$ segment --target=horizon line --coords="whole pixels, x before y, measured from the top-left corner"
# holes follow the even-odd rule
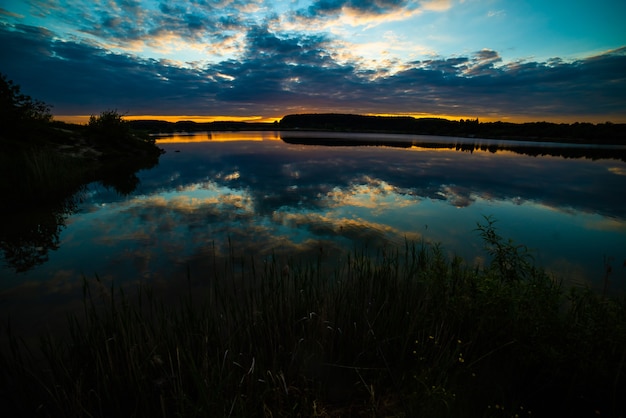
[[[595,124],[612,123],[619,124],[626,123],[626,119],[622,120],[611,120],[605,117],[594,117],[582,118],[573,116],[556,118],[534,118],[523,116],[502,116],[498,117],[473,115],[450,115],[419,113],[361,113],[339,112],[300,112],[271,117],[256,115],[245,116],[235,115],[230,116],[224,115],[160,115],[148,114],[122,115],[123,119],[130,121],[141,120],[150,120],[170,122],[192,122],[201,123],[224,122],[269,123],[279,122],[285,116],[292,114],[338,114],[368,116],[395,117],[432,118],[446,119],[451,121],[470,120],[477,119],[481,122],[503,122],[519,124],[523,123],[544,122],[557,124],[590,123]],[[88,124],[91,115],[53,115],[53,120],[69,123],[84,125]]]

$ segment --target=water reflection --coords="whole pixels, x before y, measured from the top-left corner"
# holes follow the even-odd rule
[[[626,255],[626,200],[624,196],[626,164],[619,159],[573,159],[554,156],[530,157],[510,150],[465,152],[449,145],[416,148],[414,137],[404,138],[411,148],[377,147],[331,147],[280,141],[281,133],[224,133],[164,138],[158,143],[167,150],[158,167],[137,174],[138,181],[126,190],[125,196],[98,185],[89,186],[75,214],[66,219],[67,228],[58,230],[47,263],[20,275],[2,269],[4,288],[28,282],[49,280],[62,272],[65,278],[97,275],[126,280],[166,281],[186,277],[188,267],[199,276],[206,275],[215,259],[229,254],[231,244],[239,254],[286,257],[294,255],[336,257],[362,245],[372,249],[424,239],[443,242],[444,247],[465,257],[469,261],[481,261],[481,244],[473,230],[483,215],[494,215],[499,221],[500,233],[534,249],[537,262],[570,281],[593,282],[604,277],[603,257],[614,257],[613,288],[626,288],[626,269],[620,266]],[[369,145],[381,137],[366,136]],[[10,258],[5,250],[5,262],[19,257]]]
[[[7,275],[6,267],[12,268],[20,274],[48,261],[50,252],[58,250],[60,246],[60,234],[65,229],[68,218],[77,213],[86,195],[86,184],[79,187],[69,194],[63,194],[56,196],[52,196],[40,202],[32,203],[29,208],[16,204],[13,208],[7,209],[5,225],[0,230],[0,250],[2,251],[5,270],[1,271],[3,275]],[[115,196],[128,196],[136,189],[140,181],[137,175],[137,170],[153,168],[158,162],[158,155],[142,157],[132,161],[125,161],[119,162],[113,166],[106,166],[97,173],[98,184]],[[33,201],[20,195],[21,191],[17,190],[6,198],[12,202]]]
[[[261,134],[221,133],[219,142],[201,134],[199,142],[159,142],[168,152],[160,157],[159,166],[135,173],[137,181],[128,181],[119,190],[94,182],[65,210],[45,212],[28,222],[12,214],[10,227],[1,229],[4,266],[0,267],[0,314],[4,319],[10,313],[15,327],[33,331],[50,326],[68,310],[81,307],[83,277],[92,280],[96,276],[104,291],[115,285],[149,283],[174,295],[177,288],[186,288],[189,274],[193,282],[211,280],[233,253],[243,265],[253,257],[261,262],[270,258],[286,263],[309,259],[332,267],[350,251],[366,248],[374,254],[380,249],[420,240],[441,242],[444,248],[475,264],[485,261],[483,247],[474,229],[484,214],[496,217],[499,234],[529,246],[536,262],[569,284],[592,284],[601,290],[607,261],[611,264],[610,291],[626,292],[626,195],[626,164],[618,159],[575,159],[552,156],[532,157],[510,151],[465,152],[454,148],[332,147],[286,143],[277,139],[281,134],[265,132]]]
[[[31,211],[21,211],[12,215],[10,221],[4,223],[0,237],[0,249],[3,253],[5,263],[14,268],[16,272],[23,272],[47,261],[49,251],[58,250],[60,241],[59,235],[65,226],[65,219],[77,210],[77,197],[70,197],[57,202],[50,203],[48,206]]]
[[[587,212],[624,218],[626,211],[620,191],[624,184],[624,164],[620,161],[571,161],[561,158],[525,158],[515,153],[502,151],[494,159],[490,152],[468,155],[442,150],[423,149],[418,153],[397,152],[392,149],[369,147],[328,149],[308,146],[282,147],[277,144],[266,144],[253,147],[249,144],[237,142],[231,147],[227,145],[191,148],[185,152],[195,154],[199,158],[181,153],[178,159],[187,166],[184,172],[177,171],[173,174],[181,184],[193,183],[201,179],[211,178],[218,182],[249,188],[256,203],[256,210],[264,214],[284,205],[307,205],[313,207],[320,205],[319,198],[335,188],[342,190],[351,185],[370,186],[372,182],[380,182],[395,190],[398,195],[411,195],[431,199],[451,201],[456,206],[467,206],[478,197],[519,202],[537,201],[560,210],[571,208]],[[163,187],[170,179],[156,178],[156,187]],[[238,138],[241,133],[231,133],[233,138]]]
[[[217,131],[213,132],[181,132],[173,134],[160,134],[156,136],[159,144],[183,143],[194,142],[203,142],[212,141],[216,142],[233,141],[252,141],[275,140],[281,140],[281,137],[279,133],[275,131],[269,131],[251,132],[247,131],[233,132],[226,132]]]

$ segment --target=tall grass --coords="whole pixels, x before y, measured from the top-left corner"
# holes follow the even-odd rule
[[[106,287],[97,279],[84,281],[84,313],[68,317],[68,338],[44,335],[38,348],[29,347],[6,325],[10,343],[2,351],[2,409],[23,416],[157,416],[161,417],[184,416],[409,416],[619,416],[626,412],[621,401],[625,388],[626,307],[624,301],[604,298],[588,290],[564,291],[556,281],[539,270],[514,258],[507,262],[526,271],[503,275],[500,268],[506,260],[494,257],[494,263],[484,267],[472,266],[457,257],[448,258],[440,246],[407,243],[405,247],[381,249],[373,258],[355,250],[330,270],[321,263],[279,262],[274,258],[261,260],[234,255],[200,279],[190,278],[185,294],[173,305],[153,287],[141,287],[132,295],[112,286]],[[502,250],[512,258],[524,256],[510,247],[496,235]],[[489,220],[482,231],[495,232]]]

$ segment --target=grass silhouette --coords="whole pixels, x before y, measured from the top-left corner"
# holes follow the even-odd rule
[[[67,339],[51,334],[42,336],[40,347],[30,347],[6,325],[9,344],[2,349],[2,409],[18,416],[247,416],[436,416],[620,416],[626,412],[621,397],[625,391],[626,304],[623,299],[610,299],[587,289],[563,289],[554,279],[532,265],[522,248],[498,235],[491,217],[477,227],[493,260],[485,267],[469,265],[458,257],[447,258],[439,245],[407,242],[403,248],[383,249],[374,258],[355,251],[330,270],[317,263],[250,259],[236,256],[234,249],[223,265],[195,281],[190,278],[185,295],[174,304],[152,287],[142,287],[132,294],[120,288],[106,287],[97,279],[84,281],[84,313],[69,317]]]

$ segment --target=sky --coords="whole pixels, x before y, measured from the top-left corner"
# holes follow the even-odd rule
[[[130,118],[154,118],[172,120],[222,120],[271,121],[293,113],[342,113],[408,115],[419,117],[478,118],[483,121],[626,122],[626,3],[622,0],[435,0],[417,1],[395,0],[162,0],[0,0],[0,72],[21,86],[22,92],[50,104],[56,119],[79,121],[106,110],[116,110]]]

